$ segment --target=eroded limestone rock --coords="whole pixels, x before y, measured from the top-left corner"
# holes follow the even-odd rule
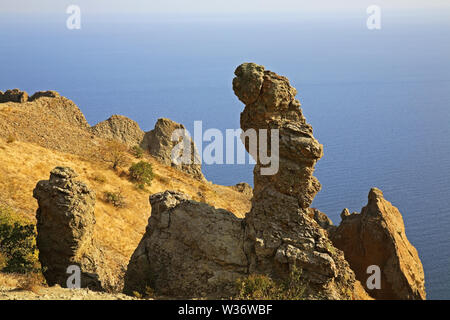
[[[125,278],[125,292],[130,294],[134,291],[144,292],[147,286],[154,289],[158,294],[174,297],[228,297],[234,292],[236,279],[245,275],[247,270],[247,260],[244,252],[243,231],[242,220],[236,217],[232,213],[222,209],[216,209],[206,204],[190,200],[187,195],[172,190],[150,196],[152,211],[146,231],[138,247],[131,258]]]
[[[144,132],[139,126],[136,122],[124,116],[118,115],[114,115],[107,119],[97,124],[90,129],[97,136],[109,140],[116,140],[121,142],[129,147],[133,147],[137,145],[140,145],[144,137]]]

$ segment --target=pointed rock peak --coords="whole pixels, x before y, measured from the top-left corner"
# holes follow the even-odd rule
[[[62,167],[58,166],[53,169],[50,174],[50,180],[52,180],[54,178],[61,178],[69,180],[77,177],[78,175],[72,168],[68,167]]]
[[[235,71],[236,78],[233,79],[233,88],[236,95],[244,104],[250,104],[256,102],[261,90],[262,85],[264,80],[264,67],[253,63],[244,63],[237,67]]]

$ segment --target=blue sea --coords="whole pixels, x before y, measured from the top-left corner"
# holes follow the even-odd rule
[[[315,174],[323,185],[313,204],[338,224],[340,211],[345,207],[357,212],[366,204],[369,189],[375,185],[402,212],[409,240],[417,248],[425,269],[428,299],[450,299],[450,11],[383,11],[380,30],[367,30],[365,6],[357,10],[335,14],[308,13],[198,16],[117,15],[83,14],[81,30],[67,30],[64,8],[60,15],[0,14],[0,90],[18,87],[29,92],[52,89],[76,102],[92,126],[114,114],[123,114],[137,121],[143,130],[151,130],[159,117],[168,117],[192,129],[195,120],[203,120],[203,129],[216,128],[223,130],[239,127],[239,116],[244,107],[233,94],[231,83],[234,69],[243,62],[255,62],[289,78],[298,91],[304,114],[313,127],[315,136],[324,146],[324,156],[317,164]],[[252,165],[208,165],[203,168],[206,178],[217,184],[232,185],[242,181],[252,183]]]

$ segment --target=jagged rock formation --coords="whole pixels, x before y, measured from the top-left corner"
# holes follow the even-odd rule
[[[381,271],[381,289],[366,290],[376,299],[425,299],[426,295],[425,290],[423,268],[416,249],[411,244],[406,237],[404,224],[401,214],[398,209],[385,199],[382,192],[376,188],[371,188],[368,197],[368,204],[358,213],[349,214],[348,210],[344,210],[341,216],[342,221],[338,228],[331,233],[331,238],[335,246],[344,251],[346,258],[357,277],[364,285],[368,277],[367,268],[371,265],[377,265]]]
[[[38,201],[39,207],[36,213],[37,225],[37,246],[39,250],[39,259],[44,269],[44,275],[48,284],[53,285],[58,284],[62,287],[66,287],[68,277],[67,268],[72,265],[78,265],[81,270],[81,287],[94,290],[111,289],[114,285],[114,281],[102,266],[103,254],[93,240],[93,233],[95,222],[94,210],[95,202],[95,192],[88,188],[86,184],[73,180],[78,176],[70,167],[57,167],[51,171],[49,180],[39,181],[32,194]]]
[[[11,90],[7,90],[4,94],[1,90],[0,93],[0,103],[12,102],[19,103],[27,102],[28,100],[28,94],[24,91],[22,91],[18,89],[13,89]]]
[[[261,165],[259,160],[254,170],[255,184],[252,210],[244,220],[237,219],[231,213],[189,200],[183,195],[172,192],[151,196],[152,213],[146,233],[130,261],[125,282],[125,289],[129,293],[136,289],[143,290],[146,284],[160,292],[188,297],[232,294],[235,280],[250,273],[263,273],[278,279],[288,277],[293,265],[302,269],[304,279],[307,284],[307,298],[339,299],[366,298],[368,297],[344,258],[342,252],[334,247],[327,236],[327,231],[317,223],[316,218],[324,225],[328,222],[323,215],[307,208],[321,185],[312,175],[315,163],[322,155],[322,146],[313,138],[311,126],[307,124],[299,108],[299,102],[294,98],[296,91],[289,84],[288,79],[276,75],[255,64],[244,64],[236,70],[237,77],[233,82],[235,91],[240,99],[248,103],[241,117],[241,125],[244,130],[273,128],[280,129],[280,171],[272,176],[262,176],[259,171]]]
[[[31,108],[35,113],[46,114],[57,119],[82,129],[88,128],[89,126],[83,114],[77,106],[70,100],[61,96],[55,91],[39,91],[34,93],[30,98],[27,93],[18,89],[11,89],[13,90],[8,90],[4,93],[0,92],[0,103],[6,103],[10,102],[21,103],[21,108],[24,109]]]
[[[33,101],[42,97],[44,97],[55,98],[60,97],[59,93],[55,91],[49,90],[47,91],[40,91],[36,92],[30,97],[28,101]]]
[[[172,141],[172,135],[175,130],[185,130],[184,126],[169,119],[163,118],[159,118],[156,123],[154,129],[146,133],[142,142],[141,145],[144,149],[149,151],[149,153],[161,162],[165,164],[176,168],[186,173],[191,175],[197,179],[201,180],[205,179],[201,170],[201,163],[196,163],[195,159],[199,160],[199,156],[197,150],[193,141],[191,139],[190,150],[190,163],[186,163],[186,161],[180,161],[177,164],[172,157],[172,151],[179,142],[177,141]]]
[[[323,156],[323,148],[313,136],[312,128],[306,121],[300,108],[300,102],[294,98],[298,91],[291,86],[288,79],[266,70],[261,66],[251,63],[245,63],[236,68],[233,89],[238,98],[246,105],[241,115],[241,127],[244,131],[251,129],[279,130],[279,171],[273,175],[261,175],[262,164],[259,157],[252,156],[257,160],[254,170],[254,187],[251,211],[246,215],[246,242],[245,251],[249,261],[249,272],[267,274],[275,278],[286,278],[294,266],[302,268],[304,279],[309,283],[307,295],[312,298],[343,299],[360,298],[356,295],[358,284],[353,273],[344,257],[342,252],[336,249],[328,238],[327,234],[310,214],[308,208],[314,197],[321,187],[319,182],[313,175],[315,163]],[[251,151],[247,142],[247,151]],[[263,141],[258,141],[259,148]],[[267,143],[270,149],[270,138]]]
[[[158,294],[176,297],[226,297],[233,293],[235,280],[245,275],[247,270],[247,261],[244,251],[242,219],[235,217],[232,213],[222,209],[216,209],[206,204],[192,201],[184,194],[172,191],[151,195],[150,200],[152,208],[152,213],[144,236],[131,258],[126,275],[124,291],[129,294],[134,291],[145,292],[146,286],[153,288]]]
[[[145,133],[136,122],[124,116],[116,115],[91,127],[83,114],[74,102],[62,96],[57,91],[39,91],[29,97],[27,93],[18,89],[11,89],[4,93],[0,91],[0,102],[5,109],[14,109],[10,114],[10,121],[6,121],[0,117],[0,136],[6,138],[13,135],[19,140],[36,143],[52,149],[63,151],[73,151],[74,145],[79,146],[79,154],[91,157],[99,151],[86,149],[87,145],[101,144],[101,139],[116,140],[130,147],[138,145],[145,149],[158,160],[164,164],[171,166],[190,175],[199,180],[205,180],[202,172],[200,163],[194,163],[194,159],[200,159],[196,147],[192,140],[190,145],[191,153],[191,163],[176,163],[172,160],[171,151],[179,143],[171,140],[173,131],[177,129],[184,129],[184,126],[169,119],[158,119],[154,129]]]
[[[118,115],[114,115],[106,120],[97,124],[91,128],[91,131],[97,136],[104,139],[111,140],[111,139],[119,141],[130,147],[140,145],[144,137],[144,132],[139,126],[136,122],[124,116]]]
[[[253,195],[253,190],[251,186],[248,183],[242,182],[237,184],[231,187],[236,190],[238,190],[237,191],[246,195],[251,196]]]

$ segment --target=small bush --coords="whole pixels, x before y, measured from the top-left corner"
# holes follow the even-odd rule
[[[135,158],[140,159],[143,157],[144,153],[144,150],[139,146],[137,145],[131,148],[131,152],[132,154]]]
[[[294,266],[288,278],[284,281],[276,282],[267,275],[252,274],[246,278],[237,280],[237,299],[275,300],[301,300],[305,298],[305,291],[307,286],[301,276],[302,275],[302,271]]]
[[[110,203],[115,207],[118,208],[122,208],[126,207],[125,197],[123,195],[121,191],[120,189],[118,192],[104,192],[105,202]]]
[[[133,164],[129,169],[129,175],[132,181],[136,182],[138,185],[139,189],[144,189],[146,185],[151,185],[152,180],[154,176],[152,168],[152,165],[149,163],[144,161],[140,161],[140,162]]]
[[[28,223],[10,209],[4,207],[0,207],[0,259],[1,269],[0,271],[8,273],[18,273],[23,274],[31,272],[36,272],[40,271],[37,255],[35,225]]]

